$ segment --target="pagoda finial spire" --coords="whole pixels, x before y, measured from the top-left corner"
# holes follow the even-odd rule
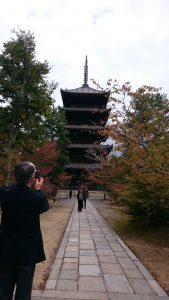
[[[84,70],[84,82],[83,87],[88,87],[88,63],[87,54],[86,56]]]

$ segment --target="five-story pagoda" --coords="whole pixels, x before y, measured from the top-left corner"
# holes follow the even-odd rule
[[[68,146],[70,163],[66,167],[66,172],[71,175],[72,178],[70,184],[72,187],[76,188],[77,186],[86,184],[86,180],[85,178],[88,170],[99,168],[101,166],[100,163],[89,156],[90,149],[98,148],[103,149],[108,153],[107,151],[111,146],[99,144],[105,139],[101,134],[102,130],[103,131],[108,119],[110,111],[107,107],[107,103],[111,92],[101,91],[89,87],[88,82],[88,68],[87,55],[86,57],[84,72],[84,82],[82,86],[78,88],[69,90],[65,89],[66,90],[61,89],[61,93],[63,102],[63,109],[64,109],[67,121],[67,125],[66,128],[68,129],[70,138],[70,143]]]

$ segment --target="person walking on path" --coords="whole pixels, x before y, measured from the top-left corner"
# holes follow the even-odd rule
[[[69,191],[69,199],[73,198],[72,197],[72,193],[73,193],[71,189]]]
[[[45,255],[43,245],[43,241],[40,226],[39,214],[47,211],[49,207],[47,199],[45,195],[41,191],[43,184],[43,178],[41,177],[35,179],[36,173],[36,168],[31,162],[26,161],[18,163],[15,167],[14,172],[16,182],[13,186],[6,188],[0,188],[0,198],[2,213],[1,221],[2,235],[0,241],[0,300],[12,300],[15,288],[16,288],[14,300],[31,300],[31,295],[32,285],[36,263],[41,262],[45,260]]]
[[[79,187],[78,191],[77,192],[78,206],[78,212],[81,212],[83,208],[83,192],[82,187]]]
[[[83,187],[83,200],[85,210],[86,208],[86,199],[87,199],[89,195],[87,187]]]

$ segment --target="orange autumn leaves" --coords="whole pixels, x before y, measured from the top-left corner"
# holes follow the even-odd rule
[[[128,82],[120,87],[116,81],[113,85],[109,86],[112,96],[109,105],[111,108],[111,117],[108,125],[105,130],[104,135],[112,138],[115,144],[114,150],[118,150],[121,156],[114,156],[114,152],[102,162],[103,166],[102,170],[90,174],[94,180],[108,189],[112,194],[115,201],[119,201],[128,206],[128,211],[136,219],[149,224],[156,222],[157,215],[161,213],[161,217],[158,217],[161,223],[167,222],[169,215],[169,208],[167,199],[169,199],[169,102],[165,94],[162,94],[160,90],[153,87],[143,86],[134,91]]]

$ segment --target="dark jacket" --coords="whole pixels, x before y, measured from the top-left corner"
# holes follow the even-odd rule
[[[89,193],[87,189],[86,189],[84,190],[83,191],[83,199],[87,199],[89,197]]]
[[[0,190],[0,198],[2,213],[1,221],[2,235],[0,245],[0,259],[4,262],[9,264],[25,266],[32,265],[45,260],[45,256],[40,226],[40,221],[39,214],[40,214],[48,210],[49,206],[46,198],[44,194],[40,191],[34,191],[26,185],[15,185],[10,188],[4,188]]]
[[[78,191],[77,194],[77,198],[79,201],[83,201],[83,192],[82,191]]]

